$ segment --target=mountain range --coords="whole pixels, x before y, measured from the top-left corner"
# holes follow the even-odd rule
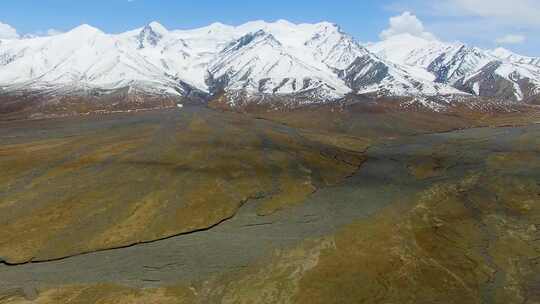
[[[464,98],[477,96],[510,102],[536,102],[540,92],[540,58],[521,56],[504,49],[487,50],[462,44],[428,40],[407,34],[397,35],[380,42],[364,44],[358,42],[335,24],[324,22],[313,24],[295,24],[282,20],[271,23],[260,21],[249,22],[239,26],[231,26],[218,23],[192,30],[169,30],[155,21],[141,28],[118,34],[108,34],[88,25],[82,25],[70,31],[53,36],[0,40],[0,93],[39,92],[52,95],[65,95],[121,89],[148,94],[188,98],[192,96],[205,97],[225,93],[230,104],[234,105],[238,96],[300,97],[307,102],[329,102],[353,95],[365,95],[424,98],[460,96]]]

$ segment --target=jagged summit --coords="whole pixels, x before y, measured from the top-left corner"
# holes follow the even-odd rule
[[[258,30],[257,32],[249,33],[232,42],[223,50],[220,52],[224,53],[238,50],[250,44],[263,43],[268,43],[273,46],[278,47],[282,45],[272,34],[268,33],[263,30]]]
[[[148,27],[152,29],[154,31],[161,34],[165,34],[169,32],[168,31],[163,25],[156,21],[152,21],[145,27]]]
[[[485,50],[460,43],[447,43],[403,34],[365,46],[343,31],[338,25],[329,22],[309,23],[294,23],[284,20],[270,22],[259,20],[235,26],[218,23],[190,30],[170,30],[154,20],[142,28],[119,34],[107,34],[96,28],[85,24],[60,35],[2,41],[0,45],[0,89],[5,92],[15,89],[41,90],[46,89],[56,92],[73,91],[79,88],[113,89],[127,86],[154,93],[184,96],[196,91],[209,95],[224,91],[233,95],[239,92],[249,95],[309,96],[312,102],[327,102],[342,98],[348,94],[370,94],[419,97],[460,94],[485,96],[519,101],[530,99],[540,93],[540,59],[516,54],[504,49]]]
[[[536,57],[532,57],[524,56],[517,54],[511,51],[501,47],[499,47],[492,51],[491,50],[491,55],[492,55],[500,59],[516,62],[518,62],[524,64],[534,65],[540,67],[540,58]]]
[[[145,26],[140,32],[137,38],[138,42],[138,49],[142,49],[148,46],[151,47],[156,47],[162,38],[168,34],[168,30],[163,26],[159,23],[154,21]]]
[[[540,58],[521,56],[502,48],[487,50],[461,43],[447,43],[435,40],[431,41],[411,35],[405,34],[395,36],[383,41],[368,46],[368,49],[380,57],[409,68],[420,69],[434,75],[434,82],[447,84],[464,92],[479,96],[498,98],[505,100],[521,101],[536,96],[540,91]]]

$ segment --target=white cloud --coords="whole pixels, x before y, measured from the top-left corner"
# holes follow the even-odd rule
[[[520,44],[525,42],[526,38],[524,35],[520,35],[510,34],[502,37],[497,38],[495,41],[497,44]]]
[[[530,56],[539,56],[540,44],[540,38],[536,35],[540,29],[540,0],[392,0],[390,4],[383,5],[388,10],[394,12],[412,11],[420,18],[425,18],[425,26],[440,39],[447,41],[461,41],[468,44],[484,48],[491,48],[503,44],[496,41],[503,41],[507,34],[519,34],[525,36],[525,42],[518,44],[512,44],[513,51],[524,53]],[[519,40],[514,37],[513,41]],[[506,42],[505,45],[511,46]]]
[[[9,25],[4,23],[0,22],[0,39],[15,39],[19,38],[19,34],[17,33],[16,29]]]
[[[423,24],[415,15],[407,11],[398,16],[391,17],[389,21],[390,27],[380,33],[380,37],[383,41],[393,36],[404,34],[408,34],[430,40],[436,40],[437,38],[431,33],[426,31]]]
[[[540,1],[536,0],[443,0],[441,5],[432,4],[443,10],[449,10],[455,14],[459,14],[473,16],[489,18],[495,18],[501,21],[510,22],[515,24],[540,26]]]
[[[540,1],[536,0],[396,0],[384,7],[394,11],[411,10],[421,15],[429,15],[443,17],[471,17],[484,19],[495,20],[500,24],[506,24],[516,26],[540,26]]]

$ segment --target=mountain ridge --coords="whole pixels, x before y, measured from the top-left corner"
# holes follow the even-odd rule
[[[422,98],[454,95],[487,97],[520,101],[533,99],[540,94],[540,59],[519,55],[503,49],[485,50],[459,43],[447,43],[404,35],[367,45],[361,44],[335,24],[329,22],[294,24],[283,19],[275,22],[253,21],[237,26],[214,23],[205,27],[188,30],[170,30],[155,21],[137,29],[119,34],[108,34],[85,23],[65,33],[47,37],[0,40],[0,88],[5,92],[25,90],[54,92],[54,94],[69,94],[78,90],[114,90],[127,87],[153,94],[186,98],[194,91],[211,96],[225,91],[230,96],[258,96],[262,95],[285,96],[308,96],[312,103],[329,102],[341,99],[350,94],[368,94]]]
[[[539,58],[522,56],[501,48],[493,50],[487,50],[457,42],[453,43],[446,43],[438,41],[431,41],[418,37],[413,37],[407,34],[401,34],[384,41],[367,46],[371,51],[381,57],[403,65],[422,68],[431,73],[435,76],[434,82],[448,84],[464,92],[477,96],[509,99],[515,101],[519,101],[536,96],[540,93],[540,71]]]

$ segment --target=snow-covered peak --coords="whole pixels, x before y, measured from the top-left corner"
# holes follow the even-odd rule
[[[528,65],[533,65],[539,67],[540,67],[540,57],[533,57],[523,56],[515,53],[507,49],[500,47],[494,50],[488,52],[493,56],[506,61]]]
[[[343,33],[337,28],[330,30],[326,28],[314,34],[305,44],[308,47],[313,49],[316,58],[320,60],[332,69],[341,70],[345,69],[359,57],[365,56],[369,53],[365,48],[361,46],[351,37]]]
[[[73,35],[82,35],[86,36],[100,34],[105,34],[101,30],[97,28],[87,24],[83,24],[79,26],[78,26],[67,32],[64,34]]]
[[[396,96],[417,96],[421,97],[442,95],[463,94],[463,93],[445,84],[438,84],[433,82],[433,76],[424,70],[406,66],[401,66],[378,58],[369,53],[364,56],[359,57],[346,69],[340,73],[342,77],[353,90],[358,94],[372,94]]]
[[[467,75],[493,60],[494,58],[478,48],[472,48],[458,42],[454,43],[446,43],[439,41],[426,39],[405,33],[393,36],[383,41],[369,45],[368,49],[380,57],[393,63],[404,66],[408,69],[419,69],[432,74],[434,80],[441,83],[447,83],[452,84],[463,76]]]
[[[502,47],[499,47],[491,51],[491,54],[496,57],[498,57],[502,59],[505,59],[517,55],[511,51],[507,49]]]
[[[414,69],[432,74],[435,82],[451,85],[463,91],[477,95],[507,99],[522,100],[540,91],[540,58],[520,56],[504,48],[499,48],[495,50],[486,50],[476,47],[468,46],[462,43],[447,43],[439,41],[430,41],[407,34],[402,34],[368,46],[369,49],[380,57],[397,64],[402,65],[406,70]]]
[[[350,91],[341,79],[329,70],[324,68],[320,69],[317,65],[310,64],[311,56],[305,53],[301,58],[297,56],[297,50],[281,43],[272,33],[267,32],[268,28],[244,35],[230,44],[210,63],[209,71],[211,75],[212,91],[224,90],[229,91],[243,90],[249,93],[262,94],[291,94],[313,92],[321,99],[333,99],[341,97]],[[321,67],[325,66],[319,63]]]
[[[153,21],[149,23],[145,28],[148,28],[157,33],[164,35],[168,33],[168,30],[163,25],[156,21]]]
[[[210,34],[214,34],[218,33],[229,32],[233,30],[235,28],[232,26],[228,25],[218,22],[214,22],[208,26],[204,27],[205,31],[202,31]]]
[[[281,46],[281,43],[277,40],[275,38],[272,34],[268,33],[263,30],[259,30],[253,33],[249,33],[230,43],[221,53],[228,53],[240,50],[241,48],[248,47],[252,47],[256,44],[266,43],[270,45],[270,46],[279,47]]]
[[[0,41],[0,89],[19,87],[34,89],[64,87],[108,89],[137,86],[153,91],[166,92],[180,95],[195,91],[210,94],[219,91],[241,91],[258,94],[300,94],[321,100],[335,100],[352,91],[359,94],[372,93],[412,96],[426,96],[460,93],[455,88],[467,93],[491,96],[509,92],[520,99],[540,92],[540,59],[518,55],[503,49],[488,51],[462,44],[428,40],[407,34],[395,35],[383,41],[364,46],[342,30],[338,25],[328,22],[296,24],[285,20],[270,22],[259,20],[235,26],[218,23],[190,30],[169,30],[157,22],[152,22],[143,27],[120,34],[107,34],[89,25],[82,25],[68,32],[53,36]]]
[[[275,22],[275,23],[281,25],[281,26],[290,27],[296,26],[297,25],[287,20],[283,19],[280,19]]]
[[[220,22],[215,22],[211,23],[208,27],[211,28],[226,28],[230,27],[230,26]]]
[[[168,30],[160,24],[156,22],[152,22],[142,28],[137,37],[138,49],[142,49],[148,46],[151,47],[155,47],[161,40],[164,37],[168,34]]]
[[[398,64],[415,65],[426,67],[442,53],[461,48],[463,45],[459,43],[448,44],[435,40],[429,40],[406,33],[392,36],[385,40],[368,45],[367,48],[381,58],[386,59]]]

